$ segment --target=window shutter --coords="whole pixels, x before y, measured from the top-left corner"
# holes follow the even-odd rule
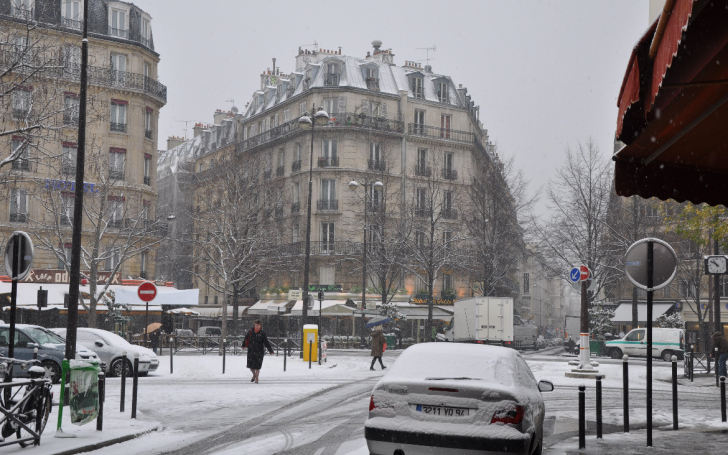
[[[362,100],[362,112],[363,114],[368,116],[370,111],[369,101],[367,100]]]
[[[345,96],[341,96],[339,97],[338,98],[338,111],[341,115],[342,114],[346,113],[346,98]]]
[[[389,117],[388,116],[388,108],[386,103],[382,103],[381,106],[381,116],[385,118]]]
[[[331,139],[331,158],[336,158],[337,156],[337,140],[335,139]]]

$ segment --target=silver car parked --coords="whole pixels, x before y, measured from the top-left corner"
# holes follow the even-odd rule
[[[543,446],[543,425],[545,410],[541,392],[553,391],[553,384],[548,381],[537,382],[527,364],[518,352],[512,349],[494,346],[453,343],[428,343],[412,346],[405,350],[373,389],[369,407],[369,416],[365,424],[365,436],[370,454],[376,455],[404,454],[409,455],[424,454],[433,455],[444,454],[477,455],[509,453],[532,455],[541,454]]]

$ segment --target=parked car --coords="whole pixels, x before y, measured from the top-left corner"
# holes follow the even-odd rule
[[[47,376],[51,378],[54,383],[60,382],[62,362],[65,356],[65,339],[52,331],[36,325],[16,324],[14,347],[14,358],[22,360],[29,360],[34,358],[34,348],[38,347],[38,358],[46,371]],[[9,326],[3,323],[0,327],[0,355],[7,358],[9,345]],[[98,355],[81,344],[76,345],[76,360],[94,360],[99,361]],[[13,377],[28,377],[28,371],[14,366]]]
[[[123,338],[111,332],[105,330],[89,328],[77,328],[77,340],[90,347],[107,366],[105,372],[111,376],[120,376],[122,371],[123,351],[126,351],[127,372],[130,375],[133,368],[134,357],[135,353],[139,353],[139,376],[145,376],[158,368],[159,363],[156,354],[150,349],[141,346],[133,345]],[[51,330],[60,335],[65,336],[66,328],[56,328]]]
[[[685,338],[685,333],[683,329],[669,328],[652,328],[652,357],[659,358],[669,362],[673,354],[681,358],[684,356]],[[624,355],[646,357],[646,328],[633,329],[622,338],[606,342],[604,349],[612,359],[620,359]]]
[[[527,364],[517,351],[502,347],[453,343],[426,343],[407,348],[374,387],[370,400],[368,418],[365,424],[365,438],[371,454],[414,453],[459,453],[478,454],[513,453],[533,455],[541,453],[543,446],[543,425],[545,409],[541,393],[552,391],[554,387],[550,381],[537,382]]]
[[[173,334],[177,337],[192,337],[194,336],[194,332],[192,330],[188,329],[175,329]]]

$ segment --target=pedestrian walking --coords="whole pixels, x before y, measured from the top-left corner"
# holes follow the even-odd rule
[[[724,335],[721,331],[716,331],[711,335],[713,342],[713,347],[718,349],[716,361],[718,365],[719,376],[728,376],[727,374],[726,361],[728,361],[728,341]]]
[[[253,375],[251,382],[258,383],[258,379],[266,348],[270,354],[273,354],[273,348],[262,328],[262,324],[261,320],[256,320],[254,323],[254,327],[249,331],[244,340],[244,346],[248,348],[247,359],[247,366]]]
[[[160,336],[160,329],[156,329],[158,330],[153,331],[149,334],[151,345],[152,348],[154,353],[156,354],[159,346]]]
[[[570,336],[568,340],[568,353],[572,354],[574,353],[575,343],[572,337]]]
[[[382,332],[382,326],[380,325],[374,327],[371,339],[371,356],[373,357],[371,365],[369,370],[374,370],[375,363],[378,358],[382,370],[386,368],[383,364],[382,357],[384,350],[384,345],[386,340]]]

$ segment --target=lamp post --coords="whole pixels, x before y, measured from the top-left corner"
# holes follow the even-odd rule
[[[311,219],[312,213],[312,182],[314,134],[315,126],[322,126],[327,124],[329,120],[329,115],[322,109],[317,110],[313,106],[310,112],[300,117],[298,121],[299,127],[303,130],[310,129],[311,133],[310,161],[309,172],[309,178],[307,202],[307,221],[305,251],[303,298],[304,303],[302,311],[301,339],[302,343],[300,356],[303,358],[303,326],[308,315],[308,309],[306,304],[308,297],[310,262]]]
[[[364,349],[365,327],[365,323],[364,311],[366,307],[366,295],[367,273],[367,213],[368,209],[367,204],[367,197],[370,189],[377,191],[381,190],[384,186],[383,183],[378,180],[374,182],[369,182],[366,178],[361,184],[364,188],[364,231],[363,254],[363,276],[362,280],[363,284],[362,291],[362,311],[361,315],[362,321],[362,326],[361,330],[362,334],[361,338],[360,347]],[[351,191],[356,191],[360,185],[357,181],[353,180],[348,184]]]
[[[539,333],[543,332],[544,338],[545,336],[545,330],[543,329],[542,320],[542,305],[543,301],[542,297],[544,289],[547,293],[549,291],[543,287],[543,286],[537,283],[534,283],[534,287],[535,286],[540,288],[539,297]],[[547,302],[551,301],[549,299],[545,299],[546,303]]]

